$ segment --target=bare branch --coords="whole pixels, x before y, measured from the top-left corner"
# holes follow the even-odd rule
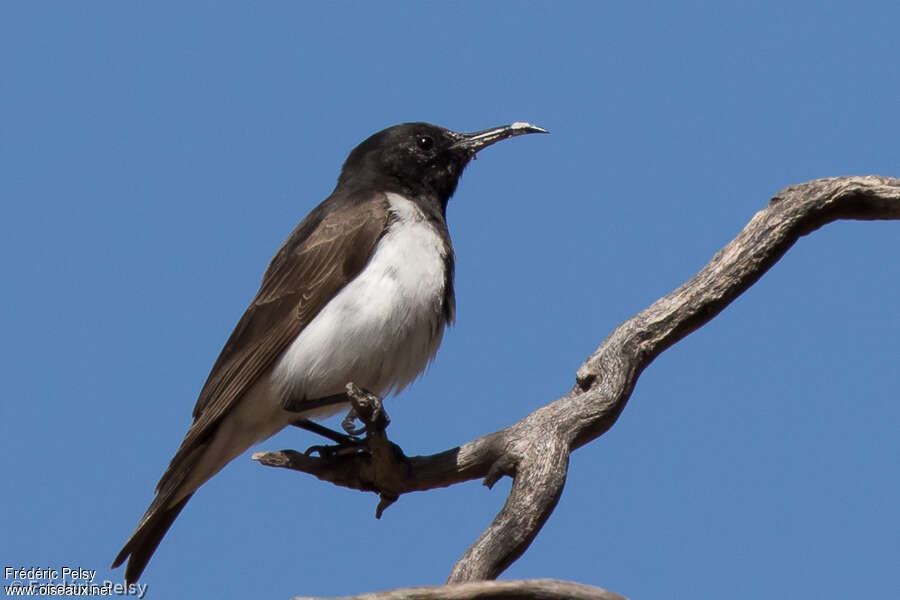
[[[502,475],[511,475],[515,481],[506,504],[488,528],[455,565],[449,578],[450,583],[495,578],[526,550],[554,508],[564,486],[570,452],[602,435],[614,424],[628,400],[640,374],[660,353],[712,319],[767,271],[801,237],[830,222],[842,219],[873,220],[900,219],[900,180],[873,176],[821,179],[785,188],[757,213],[733,241],[720,250],[703,269],[683,285],[617,327],[576,372],[576,385],[565,395],[505,428],[439,454],[407,458],[397,452],[373,451],[326,461],[290,451],[258,453],[253,458],[266,465],[283,467],[305,472],[336,485],[381,493],[383,503],[406,492],[428,490],[482,477],[490,487]]]
[[[306,597],[294,598],[294,600],[482,600],[626,600],[622,596],[597,587],[563,581],[547,579],[512,581],[486,581],[452,584],[441,586],[415,587],[330,599]]]

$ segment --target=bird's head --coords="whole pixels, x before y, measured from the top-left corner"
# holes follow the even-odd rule
[[[444,205],[453,193],[464,168],[479,150],[504,139],[530,133],[546,133],[545,129],[526,123],[515,123],[472,133],[459,133],[420,121],[393,126],[372,135],[353,150],[345,161],[337,186],[358,184],[379,187],[384,191],[395,191],[408,194],[431,196]]]

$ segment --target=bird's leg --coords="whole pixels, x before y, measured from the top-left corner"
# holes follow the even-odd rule
[[[314,445],[306,450],[307,456],[317,452],[324,458],[330,458],[339,454],[353,453],[358,452],[363,442],[353,434],[349,435],[336,431],[305,418],[300,418],[290,424],[297,427],[320,435],[336,443],[336,446],[320,445]],[[317,408],[325,407],[350,402],[349,397],[345,394],[337,394],[321,398],[313,399],[305,399],[287,398],[282,403],[282,408],[287,411],[292,412],[304,413]]]
[[[342,400],[350,403],[351,408],[341,425],[349,435],[339,433],[305,419],[299,419],[292,424],[334,440],[338,445],[311,446],[306,452],[307,456],[318,452],[322,461],[341,460],[340,467],[355,469],[362,463],[367,471],[371,469],[377,474],[376,481],[367,480],[360,489],[370,489],[379,493],[380,500],[376,510],[376,518],[380,518],[384,510],[398,499],[399,493],[394,490],[403,489],[403,483],[408,478],[411,471],[411,464],[400,447],[388,439],[385,430],[390,421],[380,397],[361,388],[351,382],[346,385],[346,393],[340,396]],[[299,408],[311,406],[308,400],[298,404]],[[358,428],[354,427],[357,420],[363,424]],[[365,439],[354,437],[364,432]]]
[[[290,424],[299,428],[307,430],[327,438],[335,442],[335,445],[313,445],[306,449],[305,453],[308,457],[317,452],[322,458],[331,459],[338,455],[353,454],[360,452],[366,442],[359,438],[337,432],[329,428],[307,419],[300,419]]]
[[[297,427],[314,433],[322,436],[341,445],[351,445],[360,441],[358,438],[338,432],[313,421],[306,419],[300,419],[290,424]]]
[[[297,412],[305,412],[315,408],[349,402],[351,407],[342,422],[343,434],[307,419],[299,419],[291,424],[335,441],[336,445],[317,445],[309,447],[306,451],[307,455],[317,453],[323,458],[331,459],[337,456],[357,453],[367,451],[367,444],[371,434],[383,433],[390,420],[384,409],[381,398],[351,383],[347,383],[347,392],[318,399],[297,401],[287,400],[282,405],[285,410]],[[360,428],[355,426],[357,419],[361,424]],[[358,437],[365,433],[365,440]]]
[[[316,433],[336,442],[334,445],[320,444],[322,445],[312,445],[306,449],[305,454],[308,456],[318,453],[321,458],[330,460],[338,456],[356,454],[365,451],[366,441],[362,439],[348,435],[342,434],[314,422],[306,420],[299,420],[291,424],[300,428]]]

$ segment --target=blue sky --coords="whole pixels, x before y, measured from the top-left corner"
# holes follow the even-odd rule
[[[457,254],[458,320],[426,375],[389,404],[391,437],[410,454],[435,453],[506,425],[567,391],[581,362],[616,325],[690,277],[783,186],[817,177],[856,174],[898,175],[900,127],[900,7],[894,2],[827,2],[406,3],[180,2],[4,3],[0,11],[0,195],[4,214],[0,250],[3,269],[0,434],[4,518],[0,566],[97,568],[97,579],[122,580],[107,567],[152,498],[152,488],[188,427],[193,403],[219,350],[253,294],[268,260],[296,223],[331,191],[346,152],[371,133],[398,122],[424,120],[467,131],[524,119],[548,128],[552,135],[518,138],[487,150],[469,167],[447,212]],[[605,587],[634,598],[889,597],[898,594],[900,366],[900,223],[841,222],[801,240],[780,263],[715,320],[660,356],[642,376],[619,422],[608,434],[573,455],[565,495],[531,549],[503,577],[557,577]],[[403,497],[376,522],[376,496],[337,488],[303,475],[260,467],[244,455],[195,495],[143,575],[151,598],[288,598],[294,595],[338,595],[443,581],[455,561],[503,505],[508,480],[489,491],[476,482]],[[289,430],[256,449],[304,448],[317,440]]]

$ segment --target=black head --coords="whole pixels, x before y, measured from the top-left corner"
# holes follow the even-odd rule
[[[337,186],[371,186],[380,191],[393,191],[416,197],[434,199],[443,207],[455,190],[462,171],[479,150],[506,138],[529,133],[547,133],[544,129],[525,123],[517,123],[473,133],[459,133],[426,123],[406,123],[388,128],[371,136],[352,151],[345,162]]]

